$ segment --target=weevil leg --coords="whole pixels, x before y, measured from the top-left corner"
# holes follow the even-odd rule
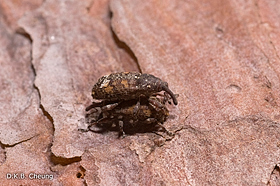
[[[89,123],[88,127],[86,128],[88,129],[78,129],[79,131],[86,132],[91,131],[97,133],[102,133],[104,132],[111,127],[112,123],[111,124],[112,118],[109,118],[105,117],[103,118],[102,118],[97,121]],[[100,128],[103,128],[100,130],[95,130],[91,128],[93,126],[95,125]]]
[[[156,110],[157,112],[162,111],[166,111],[167,109],[164,104],[162,104],[159,100],[158,101],[156,97],[151,97],[147,100],[149,101],[149,105],[153,107],[152,108]]]
[[[114,106],[114,105],[116,106],[122,102],[110,101],[104,100],[100,102],[92,102],[92,104],[85,108],[87,109],[84,110],[88,111],[93,109],[97,110],[94,108],[98,107],[103,108],[101,107],[106,107],[106,106],[110,107],[110,105]]]
[[[162,124],[158,123],[156,124],[161,127],[168,135],[173,137],[175,134],[167,130]]]
[[[125,133],[123,129],[123,125],[124,125],[123,121],[119,121],[118,126],[119,124],[119,137],[125,138],[123,137],[125,137]]]
[[[140,95],[138,100],[133,110],[133,113],[136,118],[137,118],[137,115],[141,105],[141,100],[144,96],[145,98],[145,95]]]
[[[87,109],[84,110],[88,111],[94,109],[96,110],[95,107],[101,107],[105,105],[105,101],[100,101],[102,102],[92,102],[92,104],[85,108]]]
[[[157,122],[158,122],[156,118],[147,118],[145,121],[148,123],[146,124],[151,124]]]
[[[140,108],[140,100],[138,101],[137,102],[133,110],[133,115],[136,116],[137,116],[137,114]]]
[[[97,107],[93,104],[89,105],[91,106],[86,107],[85,111],[86,110],[87,111],[95,109],[94,110],[93,112],[97,112],[97,109],[94,107]]]
[[[118,103],[114,103],[106,105],[102,107],[101,108],[102,111],[107,111],[112,110],[117,107],[120,103],[121,102],[116,102]]]
[[[97,124],[97,122],[94,122],[90,123],[87,127],[87,129],[78,129],[78,131],[85,132],[91,131],[94,132],[98,132],[100,131],[96,131],[90,128],[92,127],[92,126]]]
[[[102,114],[103,118],[106,118],[110,116],[109,111],[110,111],[117,107],[120,103],[121,102],[116,102],[118,103],[115,103],[103,106],[101,109]]]
[[[163,104],[165,104],[167,101],[170,105],[171,104],[171,100],[170,102],[171,96],[166,92],[164,92],[163,100]]]

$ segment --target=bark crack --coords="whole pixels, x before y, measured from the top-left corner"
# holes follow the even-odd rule
[[[9,144],[7,144],[0,142],[0,146],[4,149],[7,147],[10,148],[8,147],[13,147],[17,145],[28,141],[34,138],[35,137],[39,136],[41,134],[37,134],[31,137],[18,142],[11,145]]]
[[[119,39],[117,35],[114,31],[111,25],[111,31],[113,39],[118,47],[124,50],[133,60],[135,62],[140,73],[142,73],[142,71],[139,63],[137,58],[134,53],[128,45],[124,42]]]

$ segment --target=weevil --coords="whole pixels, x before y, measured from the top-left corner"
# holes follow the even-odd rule
[[[146,97],[148,98],[153,95],[159,92],[164,91],[170,95],[172,99],[174,104],[177,106],[178,102],[175,95],[169,88],[167,83],[156,77],[150,74],[143,74],[135,72],[122,72],[118,73],[114,73],[101,77],[93,87],[92,90],[92,95],[93,99],[96,99],[110,101],[115,101],[124,100],[137,99],[140,97]]]
[[[167,134],[172,136],[174,134],[170,132],[162,125],[166,120],[169,114],[169,112],[165,105],[166,99],[164,98],[160,98],[152,96],[148,99],[143,99],[139,101],[138,99],[133,99],[115,103],[109,104],[103,106],[99,105],[100,111],[100,115],[91,122],[86,131],[100,132],[104,130],[109,129],[114,125],[119,131],[120,136],[124,136],[127,131],[129,133],[134,132],[138,132],[156,128],[160,128],[164,130]],[[99,131],[97,131],[90,128],[94,125],[102,129]],[[95,106],[87,110],[93,109],[93,112],[97,112],[96,106]],[[139,102],[137,113],[134,112],[135,108]]]

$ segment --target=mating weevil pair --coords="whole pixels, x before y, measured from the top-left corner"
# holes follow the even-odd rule
[[[144,74],[133,72],[123,72],[119,73],[115,73],[101,77],[93,87],[92,94],[93,99],[100,100],[100,102],[94,102],[85,110],[88,111],[92,110],[96,113],[99,107],[102,113],[88,126],[88,131],[92,125],[103,126],[110,126],[115,125],[119,127],[120,135],[124,135],[129,128],[144,128],[148,126],[159,127],[169,134],[173,135],[162,126],[163,122],[166,121],[169,112],[165,105],[171,98],[176,106],[178,103],[176,98],[177,96],[168,88],[168,84],[160,79],[150,74]],[[161,91],[165,91],[164,95],[160,94]]]

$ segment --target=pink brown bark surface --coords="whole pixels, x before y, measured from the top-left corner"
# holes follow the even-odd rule
[[[201,0],[197,1],[171,0],[161,1],[120,0],[86,1],[65,0],[61,1],[50,0],[42,1],[10,1],[6,0],[0,2],[0,145],[0,182],[5,185],[173,185],[280,185],[280,62],[280,2],[259,0],[239,1],[220,0],[208,1]],[[83,132],[79,130],[87,128],[85,108],[92,103],[91,88],[101,76],[120,71],[134,71],[152,74],[167,82],[171,90],[179,95],[177,106],[166,104],[171,114],[163,126],[176,134],[172,139],[165,134],[137,133],[119,139],[117,132],[111,131],[105,133]],[[34,178],[34,174],[53,177]]]

